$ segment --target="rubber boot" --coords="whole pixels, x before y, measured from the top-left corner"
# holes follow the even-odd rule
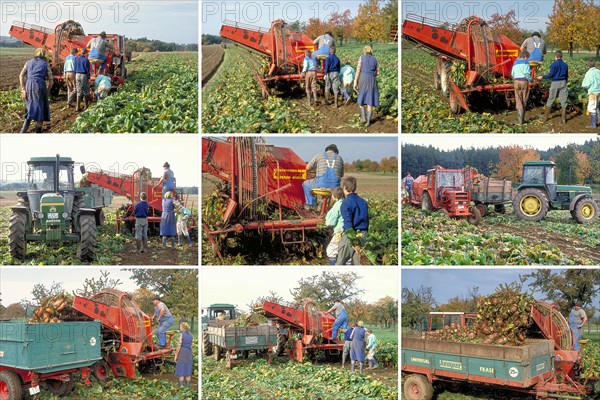
[[[133,250],[133,253],[137,253],[141,252],[141,240],[137,240],[136,238],[136,247],[134,252]]]
[[[334,102],[335,108],[336,108],[340,107],[338,105],[338,95],[336,94],[334,94]]]
[[[162,238],[162,248],[165,249],[166,249],[167,239],[166,235],[165,237],[164,235]]]
[[[183,381],[178,381],[178,387],[183,387],[184,385]]]
[[[183,235],[177,235],[177,245],[180,246],[181,246],[181,236]]]
[[[186,380],[185,386],[188,387],[190,387],[191,383],[189,380]]]
[[[597,114],[590,114],[591,125],[586,127],[587,128],[595,129],[597,125]]]
[[[562,124],[565,125],[566,123],[566,107],[561,109],[561,114]]]
[[[518,125],[522,125],[524,121],[524,110],[520,109],[518,110],[517,111],[517,117],[518,115],[517,123]]]
[[[80,112],[82,111],[81,108],[81,96],[79,95],[77,96],[76,107],[76,111]]]
[[[307,97],[307,106],[310,107],[311,105],[311,97],[310,92],[308,92],[306,93]]]
[[[550,111],[550,107],[544,107],[543,113],[543,121],[545,124],[548,120],[549,115]]]
[[[328,266],[329,265],[336,265],[336,262],[337,258],[333,257],[329,257],[328,261],[329,260]]]
[[[363,374],[363,371],[364,363],[360,362],[362,363],[359,363],[359,370],[360,374]]]
[[[355,370],[355,363],[353,360],[351,363],[351,372],[353,373]]]
[[[363,106],[358,107],[360,108],[361,120],[362,123],[366,123],[366,121],[365,110]]]
[[[176,249],[175,238],[173,237],[171,237],[171,240],[172,250],[175,250]]]
[[[315,106],[318,105],[318,100],[317,91],[315,90],[312,91],[314,99],[314,104]]]
[[[142,239],[142,244],[141,253],[145,253],[148,249],[148,244],[147,239]]]
[[[89,107],[89,96],[85,96],[84,99],[85,106],[85,110],[87,110]]]
[[[27,133],[29,129],[31,121],[30,119],[26,119],[24,123],[20,133]]]
[[[190,237],[189,234],[186,237],[184,234],[185,239],[186,238],[188,245],[189,246],[191,247],[192,246],[192,242]]]
[[[42,133],[42,125],[36,125],[35,132],[36,133]]]
[[[367,113],[367,117],[366,126],[370,126],[371,122],[372,114],[374,112],[370,111],[368,112]]]
[[[331,103],[329,99],[329,93],[325,93],[325,94],[323,102],[324,105],[331,105]]]

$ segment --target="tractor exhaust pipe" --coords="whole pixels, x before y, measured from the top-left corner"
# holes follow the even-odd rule
[[[55,168],[54,175],[54,191],[55,193],[59,193],[59,183],[60,155],[58,154],[56,154]]]

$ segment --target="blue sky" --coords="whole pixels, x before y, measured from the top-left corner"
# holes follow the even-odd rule
[[[342,157],[345,162],[351,162],[358,159],[367,159],[378,161],[385,157],[398,156],[398,141],[396,137],[382,136],[354,137],[332,136],[324,137],[317,135],[300,137],[265,137],[267,143],[282,147],[288,147],[295,151],[298,155],[306,161],[310,160],[316,153],[321,152],[330,144],[336,144]]]
[[[342,12],[348,9],[352,11],[352,17],[356,17],[358,10],[358,5],[362,2],[357,0],[347,1],[259,1],[227,1],[203,0],[201,5],[202,33],[207,34],[218,35],[223,21],[228,20],[262,27],[269,28],[272,21],[280,18],[291,22],[298,20],[305,22],[310,18],[328,19],[328,16],[335,12]]]
[[[1,1],[1,24],[0,35],[7,36],[10,27],[14,21],[20,21],[41,26],[52,29],[61,22],[71,19],[81,23],[86,33],[98,33],[102,31],[124,35],[130,38],[141,38],[156,39],[168,42],[185,43],[198,43],[198,21],[199,17],[198,4],[197,0],[155,1],[92,1],[75,0],[71,1]]]

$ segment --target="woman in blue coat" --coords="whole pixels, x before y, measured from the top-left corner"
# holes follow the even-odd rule
[[[27,111],[25,115],[25,121],[20,133],[27,133],[32,120],[36,122],[36,126],[35,133],[41,133],[44,120],[50,122],[50,109],[48,95],[48,91],[53,85],[53,76],[51,68],[45,59],[45,51],[39,47],[34,53],[34,58],[28,61],[25,65],[20,74],[21,97],[26,100]]]
[[[178,340],[177,349],[175,353],[175,357],[176,367],[175,374],[179,379],[179,386],[183,386],[185,381],[185,386],[189,387],[192,374],[193,374],[193,358],[192,349],[193,335],[189,332],[190,328],[189,324],[183,321],[180,325],[180,336]]]
[[[372,48],[366,45],[363,49],[363,54],[359,60],[354,81],[354,89],[358,91],[358,96],[357,103],[360,108],[361,118],[361,122],[369,126],[371,121],[373,111],[373,107],[379,107],[380,103],[378,98],[380,97],[376,78],[380,72],[377,60],[372,54]],[[366,116],[365,113],[365,104],[366,106]]]
[[[359,362],[359,368],[361,375],[363,372],[363,368],[365,360],[365,351],[366,347],[365,340],[366,332],[363,321],[358,321],[357,327],[353,329],[351,336],[352,343],[351,346],[351,372],[354,372],[355,362]]]
[[[167,242],[167,238],[170,237],[171,239],[172,249],[175,249],[175,239],[177,235],[175,209],[172,192],[169,191],[165,193],[162,203],[162,211],[160,227],[160,234],[162,238],[162,243],[163,249],[166,249]]]

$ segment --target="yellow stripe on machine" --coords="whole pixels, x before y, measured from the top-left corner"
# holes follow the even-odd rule
[[[306,180],[306,169],[279,169],[275,168],[273,171],[273,179],[280,179],[301,180]]]

